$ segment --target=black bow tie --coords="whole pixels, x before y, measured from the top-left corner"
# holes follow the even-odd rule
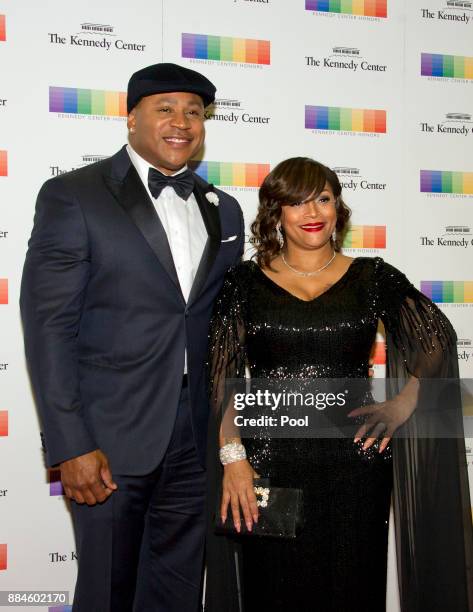
[[[168,186],[172,187],[178,196],[187,201],[194,188],[194,178],[191,172],[187,170],[176,175],[172,176],[165,175],[153,168],[150,168],[148,174],[148,185],[151,193],[154,198],[158,198],[163,189]]]

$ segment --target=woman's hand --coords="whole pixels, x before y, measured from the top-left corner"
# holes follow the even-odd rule
[[[258,477],[248,460],[241,460],[224,466],[223,487],[221,510],[221,515],[222,523],[225,523],[227,518],[228,504],[230,503],[234,524],[238,534],[241,529],[240,506],[243,512],[243,515],[248,531],[252,530],[253,522],[258,522],[258,509],[253,480]]]
[[[370,415],[365,423],[361,425],[355,435],[354,442],[356,443],[370,432],[363,445],[363,450],[368,449],[382,435],[381,443],[379,447],[379,453],[384,451],[396,430],[411,416],[416,406],[418,393],[419,383],[417,378],[411,377],[402,391],[393,399],[355,409],[347,415],[351,417]]]

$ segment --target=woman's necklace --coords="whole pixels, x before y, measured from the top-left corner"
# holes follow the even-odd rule
[[[328,262],[320,268],[314,271],[308,272],[302,272],[295,269],[291,266],[289,264],[286,260],[283,252],[281,252],[282,261],[292,272],[300,276],[304,277],[308,277],[316,275],[321,272],[325,269],[332,263],[336,255],[334,251],[332,256]]]

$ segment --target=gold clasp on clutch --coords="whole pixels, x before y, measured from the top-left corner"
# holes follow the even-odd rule
[[[263,487],[259,486],[255,486],[254,489],[255,493],[257,497],[257,506],[260,507],[267,507],[270,492],[270,488]],[[261,496],[261,499],[258,498],[258,496]]]

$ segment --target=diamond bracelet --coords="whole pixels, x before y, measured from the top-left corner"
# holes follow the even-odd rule
[[[224,445],[220,449],[219,454],[222,465],[226,465],[238,461],[247,459],[246,451],[244,445],[240,443],[233,442]]]

